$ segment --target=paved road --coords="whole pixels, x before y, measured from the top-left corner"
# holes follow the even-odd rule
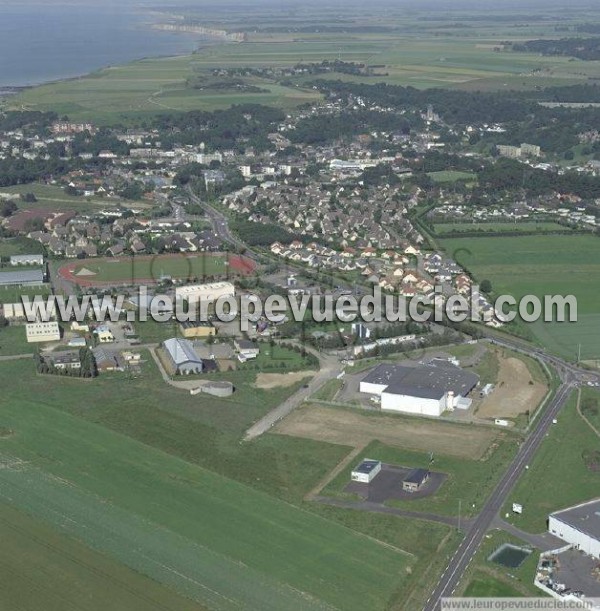
[[[475,519],[471,528],[466,534],[425,606],[423,611],[433,611],[439,609],[442,598],[452,596],[460,580],[478,549],[486,533],[490,528],[516,482],[531,461],[544,438],[548,429],[568,399],[576,383],[576,377],[569,365],[561,386],[538,420],[535,428],[521,446],[516,456],[488,499],[481,512]]]
[[[193,190],[188,186],[187,190],[191,200],[193,203],[201,206],[205,212],[212,225],[215,236],[220,238],[223,242],[228,243],[244,251],[245,256],[252,256],[254,253],[247,247],[245,243],[232,233],[228,224],[228,218],[221,212],[207,202],[202,200],[194,194]]]
[[[254,439],[266,432],[279,421],[288,415],[305,401],[309,397],[320,389],[325,383],[334,378],[341,372],[343,368],[340,364],[337,357],[315,352],[308,348],[305,348],[319,357],[320,369],[308,384],[302,387],[295,393],[249,428],[244,435],[244,440],[247,441]]]

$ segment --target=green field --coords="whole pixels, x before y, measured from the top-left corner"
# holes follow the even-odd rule
[[[503,41],[543,36],[553,33],[554,23],[535,20],[526,27],[515,14],[515,22],[519,27],[518,36],[505,20],[496,22],[489,14],[458,31],[442,19],[434,21],[417,13],[375,14],[363,9],[348,16],[349,22],[382,24],[398,28],[396,32],[253,32],[249,23],[258,18],[254,11],[240,11],[240,23],[229,13],[223,13],[219,27],[231,28],[240,27],[249,32],[247,41],[240,43],[214,44],[203,46],[193,55],[142,60],[118,67],[110,67],[85,77],[45,85],[25,91],[7,102],[12,107],[55,111],[76,120],[86,119],[105,124],[143,119],[167,111],[212,110],[246,102],[277,106],[287,110],[320,99],[319,93],[306,86],[315,76],[302,75],[287,79],[284,86],[275,79],[253,76],[242,77],[246,84],[259,87],[267,92],[247,92],[192,88],[188,81],[212,78],[211,71],[216,68],[247,67],[288,67],[300,63],[340,60],[379,66],[372,76],[329,73],[326,78],[372,83],[383,82],[420,88],[445,87],[483,90],[522,89],[578,83],[600,76],[600,62],[578,62],[574,65],[565,57],[547,57],[525,53],[499,52],[494,48]],[[255,23],[261,28],[278,22],[273,15],[265,15]],[[298,26],[303,18],[313,23],[316,15],[294,17],[286,26]],[[325,17],[317,21],[322,24],[328,23]]]
[[[97,196],[88,197],[68,195],[59,185],[50,185],[39,183],[30,183],[23,185],[18,185],[0,188],[0,193],[12,196],[14,201],[21,209],[46,208],[53,210],[64,211],[74,210],[82,213],[98,211],[98,209],[107,208],[125,204],[140,209],[149,207],[147,202],[127,202],[119,198],[105,198]],[[32,203],[27,203],[19,199],[20,194],[33,193],[39,201]]]
[[[427,174],[434,182],[439,183],[444,183],[461,181],[471,181],[476,180],[476,174],[469,172],[458,171],[448,170],[443,171],[431,172]]]
[[[79,281],[84,286],[111,282],[120,283],[128,282],[133,284],[144,281],[157,281],[163,276],[168,276],[174,279],[192,281],[230,274],[235,275],[237,271],[234,265],[229,265],[228,255],[216,254],[187,254],[183,253],[179,255],[162,255],[135,257],[128,256],[111,259],[96,259],[83,262],[74,266],[75,281]]]
[[[114,460],[128,460],[128,467],[139,463],[141,470],[153,469],[159,482],[192,488],[190,495],[199,491],[189,476],[178,473],[169,457],[181,459],[196,475],[208,468],[219,481],[235,480],[286,502],[286,510],[296,515],[295,505],[325,518],[327,524],[341,525],[409,552],[412,556],[400,555],[403,564],[396,580],[398,608],[408,610],[420,606],[427,596],[428,584],[435,582],[435,573],[426,581],[421,578],[425,571],[440,571],[458,541],[447,527],[422,521],[302,503],[304,497],[351,449],[347,447],[304,439],[265,435],[251,444],[240,444],[239,439],[246,428],[292,393],[298,386],[260,390],[254,387],[255,373],[242,371],[219,375],[234,382],[237,391],[232,398],[217,401],[205,395],[192,396],[165,384],[147,351],[142,351],[142,374],[135,377],[118,373],[104,375],[91,382],[74,379],[36,375],[31,361],[0,362],[0,386],[4,389],[0,405],[0,430],[13,429],[14,437],[0,440],[0,455],[5,451],[4,441],[21,442],[25,430],[4,409],[4,405],[14,406],[14,418],[31,417],[38,422],[33,425],[41,437],[46,427],[36,416],[38,404],[45,413],[58,414],[52,421],[58,430],[51,433],[44,456],[31,459],[31,467],[45,468],[48,462],[59,470],[65,468],[56,452],[62,452],[62,444],[71,445],[66,438],[79,421],[87,429],[81,431],[82,444],[93,444],[91,463],[86,448],[78,446],[79,458],[74,460],[72,468],[82,470],[81,479],[101,485],[100,469],[104,470],[103,457],[114,455]],[[179,519],[177,512],[204,517],[197,506],[184,507],[190,498],[181,498],[179,488],[171,490],[173,498],[172,520]],[[152,446],[153,456],[160,456],[160,465],[149,459],[139,457],[134,460],[125,447],[128,443],[122,435],[142,443],[145,451]],[[100,449],[94,430],[119,433],[118,438],[123,445],[117,452]],[[145,501],[152,511],[168,514],[162,503],[153,498]],[[128,485],[133,473],[123,466],[126,472],[115,485]],[[126,530],[134,537],[140,523],[129,519]],[[122,548],[117,548],[108,554],[128,562]],[[139,486],[151,494],[145,474]],[[248,507],[240,492],[237,499],[240,506]],[[329,553],[322,552],[317,558],[330,559]],[[40,480],[30,487],[34,489],[44,485]],[[279,544],[264,540],[266,548]],[[378,589],[378,577],[373,588]],[[377,608],[369,603],[365,608]],[[76,502],[66,498],[65,503]],[[70,481],[71,474],[63,480]]]
[[[214,609],[238,609],[241,602],[254,609],[383,609],[399,585],[411,559],[410,554],[377,543],[331,521],[292,507],[260,492],[58,410],[44,402],[2,399],[0,413],[3,427],[13,432],[1,441],[0,494],[3,500],[143,573]]]
[[[205,607],[199,605],[154,581],[69,537],[7,504],[0,503],[0,539],[2,543],[2,556],[0,562],[0,590],[2,594],[1,608],[25,611],[39,611],[42,600],[44,609],[48,611],[104,611],[108,608],[115,611],[206,611]]]
[[[577,394],[574,393],[559,417],[557,425],[553,425],[530,467],[521,478],[511,494],[503,511],[511,514],[510,521],[520,528],[532,532],[545,532],[547,515],[556,510],[591,499],[597,496],[600,480],[600,473],[589,469],[586,465],[583,456],[584,452],[596,450],[600,447],[600,440],[578,414],[576,410]],[[522,515],[512,514],[510,509],[513,502],[522,504],[524,509]],[[584,388],[583,395],[598,397],[598,391]]]
[[[519,597],[523,594],[509,585],[493,577],[487,576],[483,572],[478,572],[474,578],[469,584],[464,593],[464,597],[470,597],[487,598],[491,597],[495,598],[502,597]]]
[[[558,232],[562,231],[566,232],[570,231],[570,228],[551,221],[528,221],[526,222],[484,222],[462,223],[435,223],[434,228],[436,234],[455,233],[466,232],[470,233],[477,232],[488,232],[492,233],[509,232],[513,233],[516,232]]]
[[[441,239],[440,243],[450,256],[454,257],[473,274],[478,281],[490,279],[495,295],[511,294],[518,299],[530,294],[543,298],[544,295],[573,295],[577,298],[578,322],[546,322],[539,321],[528,326],[541,344],[565,358],[575,358],[578,344],[581,344],[581,358],[585,360],[600,358],[600,305],[597,298],[597,284],[600,279],[600,239],[590,235],[555,235],[549,236],[458,238]]]

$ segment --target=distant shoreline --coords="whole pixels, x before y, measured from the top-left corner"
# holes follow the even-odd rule
[[[204,37],[198,32],[198,39],[194,44],[194,48],[189,52],[157,54],[158,55],[145,55],[135,58],[129,59],[119,63],[109,64],[78,73],[74,75],[55,78],[43,79],[38,82],[34,82],[21,85],[0,85],[0,98],[8,98],[19,94],[27,90],[43,86],[62,83],[82,79],[105,70],[147,60],[175,58],[194,54],[206,46],[219,44],[219,40],[215,38]],[[141,27],[144,29],[155,30],[162,30],[162,23],[150,22]],[[188,34],[195,34],[195,32],[191,32],[172,30],[173,33]],[[161,14],[153,12],[155,15]]]

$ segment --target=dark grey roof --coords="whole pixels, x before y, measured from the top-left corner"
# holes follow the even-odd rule
[[[421,468],[417,468],[412,470],[402,482],[414,484],[421,486],[426,479],[427,479],[429,475],[429,470]]]
[[[577,530],[597,540],[600,540],[600,499],[596,499],[582,504],[552,513],[551,515],[555,518]]]
[[[353,472],[357,472],[361,473],[368,474],[380,464],[380,461],[369,459],[364,459],[358,466],[353,469]]]
[[[28,283],[36,283],[43,284],[43,272],[40,268],[39,270],[25,270],[4,272],[0,272],[0,285],[16,285]]]
[[[412,367],[384,363],[372,370],[362,381],[369,383],[387,385],[385,393],[398,394],[431,399],[441,399],[447,392],[451,391],[458,396],[465,396],[477,385],[479,378],[476,374],[464,371],[458,367],[452,366],[421,365]]]

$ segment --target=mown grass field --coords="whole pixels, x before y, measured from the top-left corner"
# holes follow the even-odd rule
[[[576,357],[578,344],[581,344],[581,354],[582,360],[600,358],[600,305],[597,299],[597,285],[600,278],[600,240],[590,235],[553,235],[543,236],[461,238],[441,239],[440,243],[450,256],[454,257],[473,274],[478,281],[490,279],[495,295],[510,294],[518,299],[531,294],[543,299],[544,295],[574,295],[577,299],[578,322],[547,322],[539,321],[528,326],[541,344],[560,355],[572,359]]]
[[[381,545],[336,523],[298,509],[265,494],[52,407],[46,401],[2,400],[0,412],[1,423],[13,433],[3,438],[0,451],[2,500],[43,520],[142,573],[213,609],[237,609],[241,603],[255,609],[383,609],[401,582],[412,556],[400,550]]]
[[[466,172],[450,170],[441,171],[433,172],[428,173],[428,177],[432,179],[435,183],[451,183],[459,181],[476,181],[476,175],[471,172]]]
[[[583,455],[585,451],[597,450],[600,446],[600,439],[576,412],[577,393],[573,393],[567,405],[559,416],[557,424],[552,426],[547,436],[529,468],[520,479],[502,511],[510,514],[509,520],[521,529],[531,532],[544,532],[546,528],[546,520],[550,512],[597,497],[600,484],[600,472],[590,470],[586,465]],[[521,515],[513,514],[511,510],[513,502],[522,504],[524,509]],[[598,391],[586,388],[582,392],[586,395],[598,397]]]
[[[40,521],[8,504],[0,503],[0,538],[2,542],[2,554],[0,558],[0,588],[3,608],[25,611],[38,611],[43,600],[43,608],[48,611],[76,610],[81,611],[104,611],[108,609],[116,611],[207,611],[206,607],[180,596],[176,592],[90,548],[73,538],[64,535]]]

